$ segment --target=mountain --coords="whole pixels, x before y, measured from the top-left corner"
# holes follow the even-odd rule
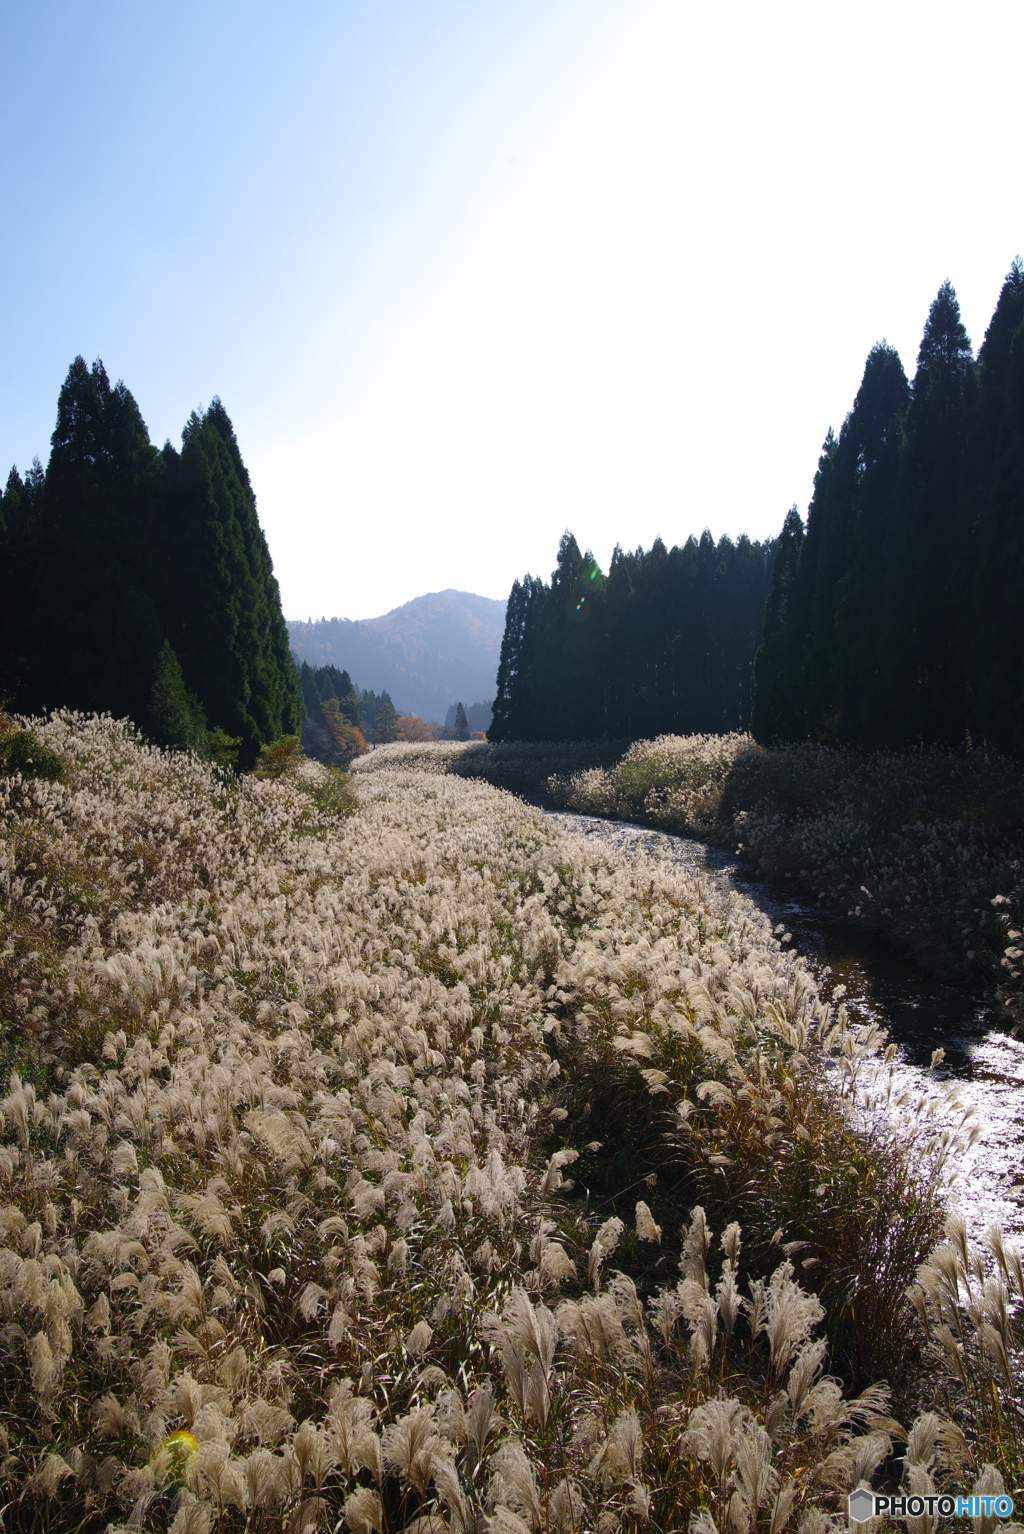
[[[500,648],[504,630],[506,601],[453,590],[422,595],[380,617],[363,620],[337,618],[288,622],[292,651],[311,665],[331,664],[348,672],[359,687],[377,692],[388,691],[397,708],[436,723],[443,721],[451,704],[461,701],[466,704],[493,699]]]

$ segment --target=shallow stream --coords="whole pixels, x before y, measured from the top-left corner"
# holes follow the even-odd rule
[[[760,878],[745,861],[704,843],[634,825],[553,810],[550,817],[570,831],[631,850],[670,858],[724,890],[739,892],[791,935],[794,947],[804,955],[827,997],[841,985],[850,1017],[855,1023],[879,1023],[898,1047],[897,1083],[912,1099],[935,1096],[944,1083],[956,1083],[961,1100],[972,1105],[981,1133],[976,1145],[958,1158],[959,1173],[951,1197],[966,1219],[975,1241],[994,1220],[1018,1239],[1024,1238],[1024,1043],[999,1024],[995,1009],[980,996],[938,980],[892,951],[875,936],[859,932],[817,906],[785,882]],[[932,1071],[932,1052],[944,1048],[945,1060]]]

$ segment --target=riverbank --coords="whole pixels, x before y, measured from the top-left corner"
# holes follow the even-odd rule
[[[422,768],[479,776],[545,795],[555,806],[629,821],[743,850],[762,874],[796,881],[827,908],[863,930],[874,932],[946,979],[982,986],[1019,1022],[1024,1022],[1024,778],[1021,766],[991,753],[928,751],[859,753],[807,744],[765,750],[743,735],[662,738],[634,743],[614,761],[585,761],[588,743],[456,747],[448,758],[422,759]],[[541,781],[541,765],[554,769]]]
[[[990,753],[955,754],[938,750],[860,753],[805,744],[765,750],[743,736],[670,738],[635,743],[614,767],[558,777],[548,787],[555,802],[574,809],[619,815],[667,830],[722,840],[742,849],[765,875],[797,879],[838,915],[882,936],[932,970],[954,979],[981,979],[1018,1020],[1024,1020],[1021,926],[1024,919],[1024,777],[1020,765]]]
[[[826,1529],[851,1484],[884,1462],[901,1436],[881,1387],[852,1401],[833,1380],[881,1364],[905,1405],[927,1340],[903,1294],[936,1237],[942,1138],[908,1124],[873,1134],[855,1124],[847,1100],[878,1049],[823,1002],[806,965],[748,905],[663,862],[590,847],[511,796],[451,774],[377,767],[355,775],[358,805],[348,818],[325,811],[315,763],[276,780],[234,779],[191,757],[147,749],[123,724],[58,715],[37,732],[64,765],[61,779],[0,778],[0,1019],[45,1077],[46,1093],[15,1077],[0,1105],[0,1353],[8,1399],[0,1464],[5,1528],[171,1523],[196,1531],[347,1525],[353,1534],[460,1529],[680,1528],[704,1511],[725,1526]],[[993,1452],[986,1422],[967,1413],[962,1472],[972,1478]],[[956,1321],[984,1369],[985,1306]],[[906,1450],[906,1477],[931,1463],[923,1429]]]
[[[551,778],[578,775],[592,770],[613,769],[629,743],[620,741],[588,740],[576,742],[518,742],[456,741],[412,743],[397,742],[377,747],[352,762],[351,769],[357,775],[391,769],[451,775],[527,796],[546,796]]]
[[[635,856],[666,858],[719,889],[738,892],[753,903],[777,931],[786,932],[816,978],[824,997],[841,997],[852,1025],[883,1030],[900,1051],[890,1065],[894,1095],[923,1106],[920,1111],[941,1112],[953,1128],[968,1109],[978,1140],[957,1155],[949,1203],[966,1221],[972,1240],[980,1244],[993,1222],[1019,1242],[1024,1236],[1024,1043],[1009,1033],[1000,1010],[966,987],[950,984],[897,953],[873,934],[857,930],[802,893],[798,883],[759,876],[748,860],[710,842],[659,831],[620,820],[548,808],[545,816],[594,844],[609,844]],[[954,1110],[945,1093],[953,1087],[960,1105]],[[942,1048],[942,1063],[933,1065],[935,1051]]]

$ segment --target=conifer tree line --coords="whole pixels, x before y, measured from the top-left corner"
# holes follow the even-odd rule
[[[722,538],[717,544],[707,532],[669,550],[659,538],[647,552],[616,549],[606,576],[568,531],[562,538],[550,584],[530,576],[514,583],[509,600],[489,739],[497,740],[640,738],[666,733],[719,733],[747,727],[750,721],[754,656],[761,638],[766,598],[770,587],[774,544]]]
[[[911,383],[895,350],[883,342],[870,351],[857,397],[838,435],[828,433],[819,462],[805,528],[794,507],[781,533],[757,662],[753,731],[762,742],[807,739],[872,747],[906,747],[922,741],[956,747],[987,743],[1009,754],[1024,755],[1024,267],[1018,257],[1008,274],[976,360],[950,282],[943,283],[930,309]]]
[[[488,733],[492,718],[492,702],[478,702],[467,705],[460,701],[448,707],[443,728],[448,731],[465,732],[466,739],[472,732]]]
[[[267,544],[257,518],[255,498],[230,419],[219,400],[188,418],[180,449],[154,447],[133,396],[121,381],[112,386],[100,361],[89,367],[79,355],[72,364],[59,397],[57,422],[45,471],[37,461],[24,477],[13,469],[0,499],[0,560],[5,575],[0,617],[0,693],[7,704],[33,714],[61,706],[130,718],[161,744],[188,746],[250,767],[262,745],[301,727],[301,697]]]
[[[367,738],[377,744],[388,744],[397,740],[399,715],[388,691],[384,690],[380,694],[364,689],[359,696],[359,718],[360,726]],[[348,675],[342,671],[342,676]]]

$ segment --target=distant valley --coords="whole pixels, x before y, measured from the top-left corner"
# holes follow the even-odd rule
[[[452,589],[422,595],[380,617],[362,620],[339,618],[287,622],[291,646],[298,658],[316,666],[330,664],[347,671],[358,688],[389,693],[397,709],[442,724],[451,706],[459,701],[468,705],[493,699],[500,648],[504,630],[506,602]]]

